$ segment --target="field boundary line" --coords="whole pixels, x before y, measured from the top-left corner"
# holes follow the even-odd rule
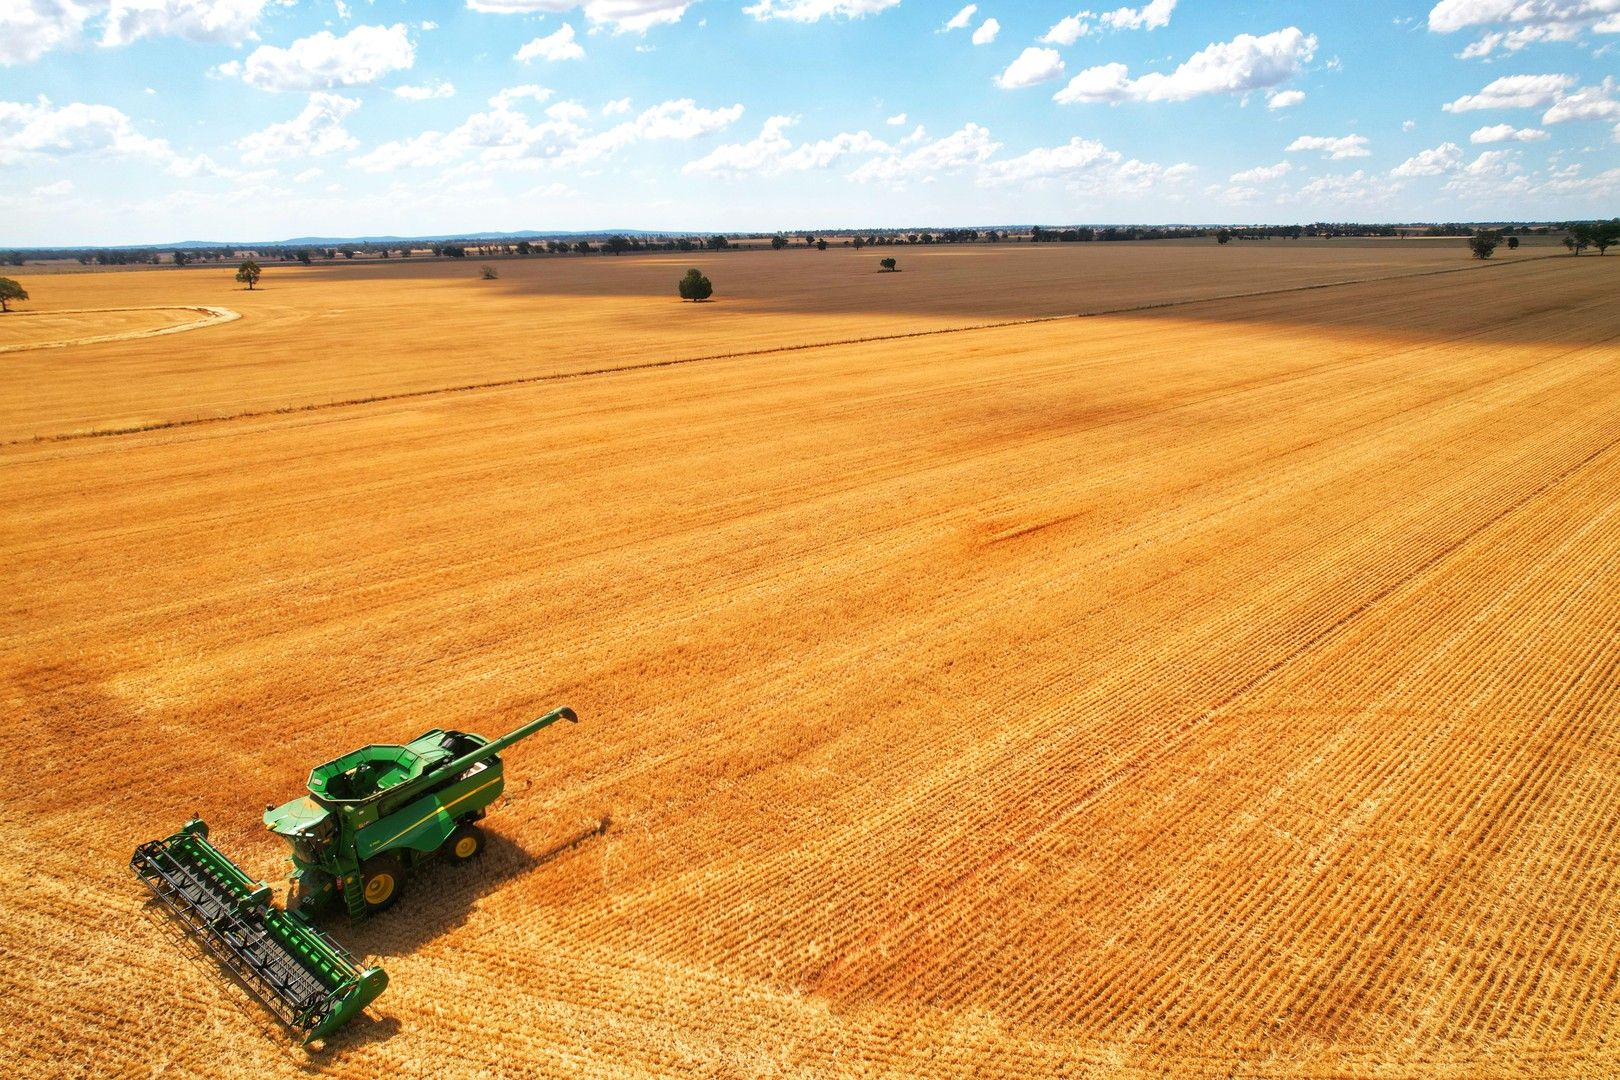
[[[5,318],[108,313],[140,311],[189,311],[202,314],[204,318],[171,326],[43,342],[6,345],[0,345],[0,354],[68,347],[167,335],[191,331],[241,319],[241,314],[233,309],[209,305],[190,305],[178,304],[42,311],[8,312]]]
[[[1399,280],[1481,271],[1567,257],[1541,254],[1505,263],[1487,263],[1412,272],[1149,303],[1068,314],[1040,316],[933,329],[816,342],[537,375],[373,395],[219,415],[156,421],[146,424],[15,438],[0,442],[0,446],[77,441],[305,413],[443,395],[501,389],[753,357],[1061,322],[1128,314],[1204,304]],[[213,325],[203,322],[179,328],[123,336],[134,337]],[[65,345],[104,339],[86,339]]]

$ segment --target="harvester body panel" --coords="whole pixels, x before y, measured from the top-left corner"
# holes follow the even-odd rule
[[[359,829],[355,841],[356,854],[361,861],[395,848],[406,848],[425,853],[437,850],[456,829],[460,821],[478,815],[501,794],[504,788],[504,768],[497,757],[482,762],[458,777],[449,778],[444,787],[426,794]]]

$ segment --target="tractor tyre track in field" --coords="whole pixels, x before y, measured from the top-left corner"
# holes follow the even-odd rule
[[[160,327],[39,342],[16,344],[0,344],[0,354],[72,347],[162,336],[194,331],[242,319],[241,314],[233,309],[216,306],[153,305],[138,307],[119,307],[17,312],[8,313],[5,318],[40,316],[92,315],[106,313],[141,311],[186,311],[196,313],[203,317],[183,323]]]

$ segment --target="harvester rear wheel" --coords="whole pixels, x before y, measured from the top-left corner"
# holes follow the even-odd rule
[[[375,913],[385,910],[396,902],[402,889],[403,867],[397,856],[383,855],[368,861],[361,867],[361,889],[368,912]]]
[[[470,824],[463,824],[453,833],[446,844],[446,849],[454,862],[464,862],[476,856],[484,849],[484,838],[482,830]]]

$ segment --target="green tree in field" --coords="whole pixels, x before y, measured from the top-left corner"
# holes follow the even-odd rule
[[[19,283],[12,279],[0,277],[0,312],[9,311],[8,302],[13,301],[25,301],[29,299],[28,293]]]
[[[1608,222],[1603,222],[1591,227],[1590,238],[1592,246],[1596,247],[1601,255],[1605,254],[1606,248],[1620,240],[1620,219],[1615,219]]]
[[[711,281],[697,269],[692,267],[678,282],[678,292],[682,299],[697,302],[708,299],[712,294],[713,290]]]
[[[186,265],[191,261],[191,257],[186,251],[176,249],[172,254],[172,260],[174,265],[178,267],[182,267]]]
[[[240,266],[235,276],[236,281],[246,284],[249,291],[254,289],[262,274],[262,270],[258,263],[252,260],[246,260]]]
[[[615,235],[608,238],[603,247],[605,251],[617,256],[630,249],[629,239],[621,235]]]
[[[1516,250],[1520,245],[1520,241],[1518,237],[1514,236],[1509,236],[1506,240],[1506,244],[1510,250]]]
[[[1492,255],[1498,243],[1497,237],[1492,233],[1485,231],[1480,231],[1469,238],[1469,245],[1474,258],[1482,260],[1489,259]]]
[[[782,235],[779,234],[772,237],[770,243],[773,250],[783,250],[787,245],[787,239]]]
[[[1219,229],[1215,235],[1218,244],[1223,245],[1227,244],[1232,240],[1233,236],[1232,232],[1227,229]]]
[[[881,272],[897,272],[897,260],[892,257],[887,257],[880,260]]]
[[[1573,254],[1578,256],[1586,247],[1591,246],[1593,239],[1592,230],[1590,226],[1584,223],[1575,223],[1568,226],[1563,243]]]
[[[828,242],[824,239],[817,239],[815,247],[820,251],[825,251],[829,247]]]

